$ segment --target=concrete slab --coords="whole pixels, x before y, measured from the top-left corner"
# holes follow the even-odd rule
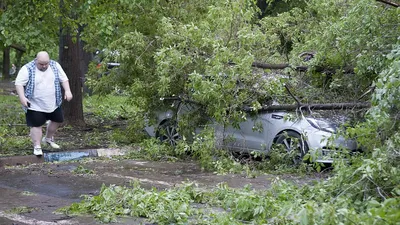
[[[28,155],[30,156],[20,156],[4,157],[0,157],[0,167],[10,166],[27,165],[37,163],[49,162],[79,160],[88,157],[110,157],[115,156],[122,155],[126,152],[121,149],[114,148],[112,149],[85,149],[69,151],[52,152],[48,152],[44,151],[42,156]]]

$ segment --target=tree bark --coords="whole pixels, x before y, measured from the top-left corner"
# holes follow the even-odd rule
[[[84,50],[84,47],[86,43],[80,40],[79,42],[81,53],[80,58],[81,56],[80,65],[82,74],[81,78],[82,86],[83,90],[82,90],[84,94],[90,93],[90,91],[85,81],[86,81],[86,75],[88,71],[88,68],[90,63],[93,59],[93,54]],[[81,26],[79,29],[79,33],[83,31],[85,26]]]
[[[72,32],[70,27],[64,26],[63,21],[62,15],[59,19],[60,21],[59,30],[60,28],[59,37],[59,61],[61,65],[66,73],[69,79],[69,83],[73,98],[70,102],[64,102],[63,107],[65,123],[74,126],[86,126],[84,119],[83,113],[82,90],[82,82],[81,78],[83,75],[81,65],[80,63],[81,59],[81,53],[84,49],[81,49],[80,40],[80,32],[76,32],[74,37],[72,36],[73,32]],[[65,15],[71,14],[73,13],[67,11],[64,4],[64,0],[60,0],[59,5],[61,13]]]
[[[79,41],[79,35],[75,35],[76,41],[73,40],[72,36],[68,33],[60,35],[59,52],[59,61],[64,70],[69,78],[69,82],[73,98],[70,102],[63,102],[63,108],[65,120],[65,123],[74,126],[86,126],[84,119],[83,113],[82,92],[82,83],[81,78],[83,74],[81,70],[80,61],[81,52]]]

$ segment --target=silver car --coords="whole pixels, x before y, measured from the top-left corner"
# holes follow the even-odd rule
[[[251,152],[258,151],[262,153],[268,153],[274,144],[280,144],[284,146],[287,151],[296,151],[294,160],[297,164],[310,149],[313,153],[312,161],[324,163],[332,163],[334,154],[344,149],[351,151],[357,151],[357,145],[355,141],[346,139],[335,134],[337,133],[338,125],[325,119],[309,117],[305,116],[301,113],[293,114],[286,112],[260,112],[255,115],[247,114],[245,120],[234,127],[230,125],[226,126],[217,123],[212,119],[207,120],[207,124],[212,126],[215,131],[215,142],[217,147],[231,150],[235,152]],[[176,110],[169,110],[157,114],[157,119],[155,125],[145,127],[146,132],[150,135],[170,144],[175,146],[181,137],[178,131],[178,122],[183,115],[198,108],[195,103],[187,102],[175,101],[172,105]],[[197,134],[202,130],[201,125],[195,129]]]

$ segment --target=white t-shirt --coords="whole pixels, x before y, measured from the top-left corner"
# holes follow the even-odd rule
[[[56,101],[55,86],[55,76],[53,71],[49,65],[47,70],[43,72],[36,67],[34,88],[33,94],[30,100],[31,105],[29,109],[42,112],[50,113],[57,109]],[[19,71],[15,81],[15,85],[19,85],[26,86],[29,79],[29,73],[25,64]],[[65,73],[60,64],[56,62],[56,66],[58,70],[59,78],[60,82],[69,81]]]

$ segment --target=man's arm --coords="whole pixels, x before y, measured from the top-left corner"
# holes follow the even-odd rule
[[[24,88],[22,85],[15,85],[17,93],[19,97],[19,99],[21,103],[24,107],[28,107],[28,102],[29,102],[27,98],[25,97]]]
[[[24,107],[28,107],[28,103],[29,101],[25,96],[25,91],[24,86],[28,83],[29,77],[29,73],[26,66],[24,65],[19,71],[16,78],[15,82],[15,86],[17,93],[19,97],[20,102]]]
[[[63,94],[65,95],[64,98],[65,100],[69,101],[73,98],[70,88],[69,81],[67,80],[63,82],[61,82],[61,84],[63,88],[65,93]]]

